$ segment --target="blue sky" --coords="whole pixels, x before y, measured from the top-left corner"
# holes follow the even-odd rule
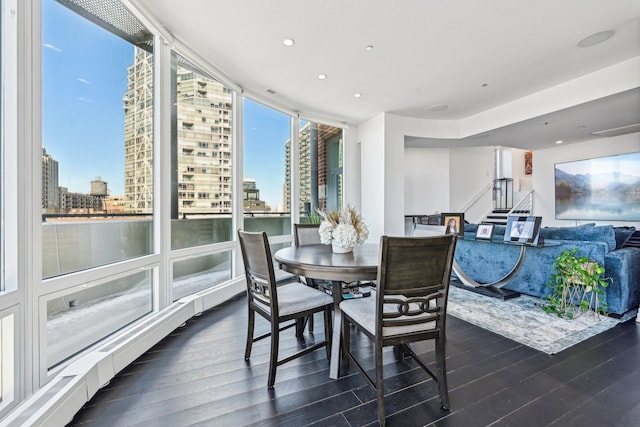
[[[112,195],[124,195],[124,114],[122,98],[127,89],[127,69],[133,62],[134,50],[132,45],[102,29],[52,0],[43,0],[43,60],[42,102],[43,106],[42,143],[46,150],[59,164],[59,184],[73,192],[89,193],[91,181],[98,176],[107,182]],[[285,142],[290,136],[289,116],[250,101],[245,101],[244,126],[245,150],[245,177],[256,179],[262,198],[275,209],[282,201],[285,158]]]
[[[59,162],[59,185],[66,187],[71,191],[86,193],[90,192],[90,182],[98,176],[107,182],[113,194],[124,194],[124,115],[122,99],[127,87],[127,68],[133,62],[133,47],[127,43],[80,17],[52,0],[44,0],[43,5],[43,70],[42,93],[43,111],[42,144],[50,155]]]
[[[557,164],[556,167],[564,172],[572,174],[597,174],[618,172],[632,176],[640,176],[640,170],[637,169],[640,164],[640,153],[630,153],[632,154],[619,155],[579,161]]]
[[[284,114],[266,107],[250,100],[244,100],[244,177],[256,179],[256,186],[260,189],[260,197],[271,205],[272,210],[277,210],[277,205],[282,203],[283,187],[285,180],[285,143],[290,137],[290,117]]]

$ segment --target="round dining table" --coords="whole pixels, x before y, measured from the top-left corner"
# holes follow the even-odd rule
[[[342,283],[347,282],[376,280],[378,267],[379,245],[375,244],[365,244],[354,247],[352,252],[346,253],[333,253],[330,245],[308,245],[287,247],[279,250],[274,254],[274,259],[279,265],[281,269],[290,273],[312,279],[331,281],[332,285],[332,294],[334,301],[334,311],[332,345],[330,364],[330,378],[337,379],[340,355],[340,337],[341,315],[339,304],[342,299]]]

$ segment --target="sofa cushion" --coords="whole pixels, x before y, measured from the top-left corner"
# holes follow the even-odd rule
[[[476,232],[478,227],[478,224],[472,223],[467,223],[469,224],[464,224],[464,230],[465,234],[467,232],[473,233],[475,235]]]
[[[506,231],[506,226],[504,225],[495,225],[494,228],[494,232],[493,236],[495,237],[498,236],[501,241]]]
[[[627,226],[625,227],[614,227],[615,238],[616,242],[616,249],[622,248],[629,238],[633,235],[636,230],[636,228],[632,226]]]
[[[545,239],[563,240],[584,241],[600,241],[606,243],[609,251],[616,250],[616,240],[613,225],[595,226],[588,224],[574,227],[556,227],[542,228],[539,235]]]
[[[590,223],[577,226],[567,227],[547,227],[541,228],[539,236],[545,239],[564,240],[579,240],[575,238],[575,237],[578,232],[585,227],[594,227],[596,223]]]

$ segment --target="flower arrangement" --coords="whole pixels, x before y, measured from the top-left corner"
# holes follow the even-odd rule
[[[369,236],[369,230],[362,217],[358,214],[353,206],[350,205],[339,211],[331,211],[327,213],[317,210],[323,220],[320,224],[319,232],[322,244],[330,244],[345,249],[353,248],[354,246],[363,244]]]

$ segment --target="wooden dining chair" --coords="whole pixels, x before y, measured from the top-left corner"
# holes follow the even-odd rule
[[[246,275],[248,310],[248,324],[245,354],[245,360],[249,360],[253,343],[271,336],[269,371],[267,384],[270,389],[274,386],[277,367],[296,358],[300,357],[322,347],[326,348],[327,358],[330,358],[330,338],[332,334],[332,326],[330,310],[333,304],[333,298],[326,294],[296,281],[286,284],[276,284],[272,257],[266,232],[246,232],[238,229],[238,234]],[[318,312],[324,312],[325,339],[279,360],[279,337],[281,331],[293,327],[305,318]],[[270,332],[254,338],[255,316],[256,312],[270,323]]]
[[[381,242],[377,292],[370,298],[346,300],[339,303],[342,314],[343,362],[346,370],[351,360],[377,393],[378,419],[381,426],[385,423],[383,372],[383,348],[389,346],[399,346],[403,355],[412,357],[438,384],[441,407],[448,410],[449,404],[446,365],[446,312],[450,278],[456,242],[455,234],[442,236],[420,237],[382,237]],[[350,349],[350,324],[372,340],[374,344],[375,380],[371,378]],[[409,343],[425,340],[435,340],[435,373],[410,349]]]
[[[308,245],[321,244],[319,229],[320,224],[303,224],[295,223],[294,226],[294,240],[295,246],[303,246]]]
[[[294,242],[295,246],[301,246],[321,244],[319,229],[320,224],[304,224],[296,223],[294,226]],[[315,288],[318,288],[320,281],[312,278],[301,277],[301,280],[306,284]],[[314,320],[313,316],[309,316],[305,321],[305,324],[301,325],[303,330],[308,324],[308,331],[313,333],[314,325]]]

